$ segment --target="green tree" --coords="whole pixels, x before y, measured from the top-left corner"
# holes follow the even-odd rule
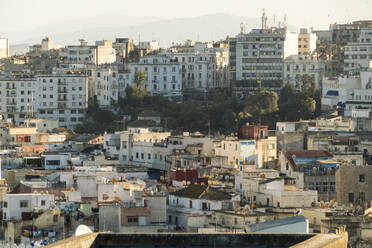
[[[262,87],[260,87],[255,93],[248,97],[244,107],[243,112],[248,113],[254,118],[258,121],[259,124],[261,124],[262,117],[265,115],[270,114],[277,111],[278,109],[278,100],[279,98],[277,93],[270,91],[267,90]]]
[[[144,97],[149,95],[148,89],[146,84],[145,84],[147,77],[147,73],[139,70],[138,69],[135,73],[134,78],[134,86],[132,92],[132,96],[139,99],[143,99]]]

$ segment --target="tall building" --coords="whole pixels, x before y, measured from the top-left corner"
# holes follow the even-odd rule
[[[360,35],[360,30],[363,28],[372,28],[372,20],[362,20],[358,21],[355,21],[351,23],[345,24],[331,24],[329,29],[332,33],[332,39],[333,43],[340,45],[345,45],[349,42],[357,42]]]
[[[77,74],[54,74],[52,75],[39,75],[35,77],[31,76],[16,77],[12,76],[0,78],[0,114],[6,119],[12,119],[13,122],[18,125],[23,123],[25,118],[32,116],[43,118],[50,118],[58,120],[61,127],[73,128],[84,121],[85,111],[87,107],[87,89],[88,79],[85,75]]]
[[[309,34],[307,29],[300,29],[300,32],[298,36],[298,55],[310,55],[316,50],[317,40],[317,35],[314,33],[312,32],[310,33]]]
[[[0,36],[0,59],[4,58],[8,58],[10,55],[9,42],[7,38],[1,38]]]
[[[234,93],[239,96],[243,96],[261,85],[263,87],[275,91],[279,91],[283,85],[283,60],[290,55],[294,55],[298,54],[298,34],[287,32],[285,28],[280,29],[276,28],[266,28],[264,29],[254,29],[249,33],[242,32],[235,37],[230,39],[229,44],[229,55],[230,69]]]
[[[358,74],[361,70],[369,68],[370,62],[372,59],[372,28],[361,28],[358,40],[355,42],[350,42],[345,46],[344,59],[344,71],[347,73]]]
[[[140,58],[139,62],[130,64],[130,82],[129,86],[133,87],[135,84],[134,80],[136,71],[141,71],[147,73],[146,81],[145,83],[150,94],[155,95],[161,94],[170,99],[177,101],[182,101],[182,79],[180,69],[180,64],[171,58],[167,56],[161,55],[148,55]]]
[[[204,99],[206,93],[209,89],[225,87],[229,87],[228,62],[228,51],[227,44],[223,42],[212,44],[214,43],[197,43],[190,41],[186,41],[185,45],[173,46],[166,53],[180,63],[182,75],[182,81],[184,97],[189,98],[193,98]]]

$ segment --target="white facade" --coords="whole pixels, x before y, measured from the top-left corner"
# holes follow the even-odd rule
[[[156,51],[160,49],[159,43],[156,41],[143,41],[139,42],[139,47],[140,49],[144,49],[152,51]]]
[[[92,77],[94,84],[93,83],[94,91],[94,95],[96,96],[98,105],[104,107],[108,107],[118,102],[119,94],[118,75],[118,71],[114,69],[110,68],[105,68],[99,69],[99,68],[92,72]]]
[[[17,219],[22,219],[22,213],[28,213],[37,212],[40,210],[44,210],[44,211],[48,210],[55,205],[54,200],[54,195],[50,194],[33,194],[7,194],[3,195],[3,219],[8,221],[14,218]]]
[[[74,74],[54,74],[52,75],[41,75],[37,77],[37,92],[34,96],[34,112],[41,118],[49,118],[58,119],[60,127],[73,128],[78,124],[81,124],[84,120],[86,110],[88,106],[88,77],[84,75]]]
[[[314,80],[318,89],[322,86],[322,81],[325,71],[325,66],[323,62],[318,60],[311,57],[292,55],[294,56],[290,56],[284,60],[284,84],[292,84],[296,89],[300,89],[302,85],[301,82],[301,77],[305,75],[311,76]]]
[[[182,73],[182,81],[184,90],[191,89],[201,91],[205,91],[209,89],[221,87],[228,87],[230,83],[228,71],[228,49],[222,45],[218,47],[213,47],[213,44],[196,43],[189,46],[185,45],[186,46],[173,47],[166,53],[171,57],[176,59],[180,64],[180,68]]]
[[[71,165],[71,154],[67,153],[66,154],[60,153],[46,153],[41,155],[42,163],[42,165],[45,170],[49,170],[66,169]]]
[[[348,43],[345,47],[345,57],[344,62],[345,64],[344,71],[348,73],[359,73],[360,70],[368,68],[371,60],[372,60],[372,28],[362,28],[360,31],[360,36],[358,42]]]
[[[134,80],[135,76],[135,72],[138,70],[147,73],[146,84],[147,88],[151,95],[156,95],[160,94],[170,98],[180,100],[182,97],[182,79],[180,69],[180,64],[176,62],[169,57],[161,55],[150,55],[141,57],[139,62],[130,64],[130,86],[134,87],[135,83]]]
[[[76,46],[76,45],[67,46],[67,63],[72,64],[94,64],[98,65],[103,64],[110,64],[116,62],[116,54],[115,50],[112,46],[112,42],[104,40],[102,41],[97,41],[94,46],[88,45],[86,41],[80,39],[80,45]]]
[[[283,59],[291,55],[298,55],[298,34],[294,33],[289,33],[284,29],[276,29],[254,29],[249,34],[241,33],[234,38],[230,39],[230,67],[232,80],[238,81],[236,87],[243,87],[248,90],[253,90],[258,87],[257,82],[260,82],[263,87],[273,90],[278,90],[282,87],[283,81]]]
[[[58,120],[60,127],[74,128],[74,126],[83,122],[87,105],[87,76],[76,74],[54,74],[52,75],[39,75],[36,77],[23,78],[9,77],[0,78],[0,113],[6,119],[10,118],[18,125],[24,122],[27,114],[32,114],[36,117],[44,119],[53,119]]]

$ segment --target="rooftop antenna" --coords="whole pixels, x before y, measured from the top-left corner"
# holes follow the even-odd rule
[[[284,29],[287,25],[287,15],[286,14],[284,16],[283,25]]]
[[[273,18],[274,26],[276,25],[276,16],[274,12]]]
[[[263,8],[262,17],[262,29],[265,29],[266,25],[265,20],[266,19],[265,14],[265,8]]]

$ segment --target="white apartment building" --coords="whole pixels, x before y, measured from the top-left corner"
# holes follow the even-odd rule
[[[160,49],[159,43],[157,41],[153,40],[154,41],[143,41],[139,42],[139,49],[144,49],[152,51],[156,51]]]
[[[272,29],[254,29],[249,33],[242,32],[235,37],[229,39],[229,46],[230,68],[232,82],[234,82],[234,90],[235,95],[242,96],[248,92],[254,90],[260,85],[270,90],[279,91],[283,85],[283,62],[286,57],[298,54],[298,34],[288,32],[284,29],[270,28]]]
[[[151,95],[156,95],[160,94],[171,99],[178,101],[182,101],[182,79],[180,69],[180,64],[171,58],[167,56],[161,55],[149,55],[147,56],[141,57],[139,62],[130,64],[130,85],[132,88],[135,84],[134,80],[136,71],[138,70],[147,73],[146,84],[147,88]]]
[[[67,63],[72,64],[93,64],[97,65],[104,64],[110,64],[116,62],[116,54],[115,50],[112,46],[112,42],[106,40],[100,41],[96,41],[96,45],[90,45],[84,40],[80,40],[80,45],[73,45],[67,46]]]
[[[38,212],[41,210],[45,211],[51,209],[51,207],[55,206],[54,199],[54,195],[50,194],[38,194],[30,193],[28,194],[7,194],[3,195],[2,202],[3,219],[8,221],[12,219],[22,219],[22,214],[27,213],[29,214]]]
[[[15,124],[19,125],[23,123],[28,114],[44,119],[53,119],[58,120],[61,127],[74,128],[74,126],[83,122],[88,99],[87,88],[88,79],[85,75],[77,74],[54,74],[50,75],[39,75],[35,77],[4,77],[0,78],[0,114],[6,119],[11,119]]]
[[[316,49],[317,39],[317,35],[314,33],[308,33],[308,30],[305,28],[301,28],[298,37],[298,55],[311,55]]]
[[[184,45],[171,47],[167,53],[167,54],[178,61],[181,66],[183,88],[184,92],[191,90],[191,92],[195,91],[205,92],[209,89],[221,87],[229,87],[228,58],[228,51],[227,44],[221,43],[211,44],[213,43],[195,43],[188,40]]]
[[[92,87],[94,87],[93,94],[96,96],[98,105],[102,107],[108,107],[115,103],[117,103],[119,98],[119,75],[117,70],[113,68],[98,68],[92,72],[92,78],[93,82]]]
[[[291,84],[297,89],[301,89],[302,84],[301,83],[301,78],[303,75],[307,75],[311,76],[314,80],[318,89],[322,86],[322,80],[325,73],[325,64],[321,61],[309,56],[303,56],[293,55],[288,57],[284,61],[284,84]]]
[[[9,40],[6,38],[1,38],[0,36],[0,59],[4,58],[8,58],[10,55],[9,44]]]
[[[350,42],[345,46],[345,50],[344,55],[345,53],[344,64],[345,64],[344,71],[348,73],[358,74],[360,71],[369,67],[369,64],[372,59],[372,28],[362,28],[360,31],[360,35],[357,42]]]
[[[84,120],[85,112],[88,106],[88,77],[82,74],[54,74],[50,75],[41,75],[37,76],[37,92],[34,96],[34,111],[39,118],[49,118],[58,119],[60,127],[73,128],[78,124],[81,124]]]

